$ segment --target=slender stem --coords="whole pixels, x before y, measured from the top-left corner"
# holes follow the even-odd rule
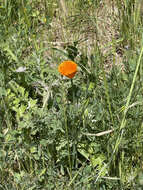
[[[111,118],[112,124],[114,127],[114,121],[112,112],[110,99],[108,87],[106,76],[105,71],[103,65],[102,63],[102,65],[103,77],[105,89],[105,93],[107,98],[108,107],[110,116]]]
[[[71,79],[71,85],[73,88],[73,79]]]
[[[75,96],[74,88],[73,79],[71,79],[71,83],[72,91],[72,102],[74,102]]]
[[[126,115],[128,110],[129,104],[129,103],[131,99],[132,94],[136,79],[139,68],[140,65],[143,52],[143,45],[139,56],[139,57],[136,68],[133,79],[129,93],[125,107],[123,118],[121,123],[120,130],[121,131],[120,135],[117,140],[116,143],[114,152],[115,151],[116,151],[122,139],[123,134],[125,126],[126,126]]]
[[[68,145],[67,143],[68,153],[68,157],[69,165],[70,175],[71,180],[72,178],[72,170],[71,161],[71,157],[70,144],[68,130],[67,118],[66,111],[66,106],[64,106],[64,111],[65,125],[66,134]]]
[[[71,157],[70,145],[69,136],[68,128],[67,115],[67,111],[66,98],[66,94],[64,89],[63,88],[64,95],[63,93],[63,98],[64,112],[64,118],[65,128],[67,140],[68,155],[69,168],[70,178],[71,180],[72,178],[72,172]]]
[[[72,135],[73,149],[72,148],[73,153],[72,162],[72,166],[73,166],[75,162],[76,165],[76,158],[77,154],[76,153],[76,140],[75,136],[77,131],[74,130],[76,130],[75,127],[76,126],[73,126],[72,131]],[[73,83],[73,79],[71,79],[71,83],[72,93],[72,103],[74,104],[75,103],[76,105],[75,93],[74,84]]]

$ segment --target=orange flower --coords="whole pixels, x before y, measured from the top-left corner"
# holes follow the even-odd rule
[[[59,65],[58,70],[61,74],[69,78],[73,78],[75,75],[77,71],[77,64],[75,62],[71,61],[65,61],[63,62]]]

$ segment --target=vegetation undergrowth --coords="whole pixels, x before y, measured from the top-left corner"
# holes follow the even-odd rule
[[[105,0],[53,0],[7,1],[0,1],[0,108],[0,190],[35,190],[39,189],[46,190],[92,190],[96,189],[103,190],[128,190],[132,189],[141,190],[143,186],[143,116],[143,60],[142,56],[143,52],[143,15],[142,4],[140,0],[111,1]],[[66,68],[58,69],[60,64],[68,61],[74,65],[74,71],[65,73]]]

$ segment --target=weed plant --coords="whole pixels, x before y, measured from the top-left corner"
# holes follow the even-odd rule
[[[34,0],[26,1],[2,0],[0,4],[0,122],[0,190],[62,190],[127,190],[132,189],[141,190],[143,186],[143,86],[143,57],[143,32],[142,1],[136,0],[115,1],[71,0]],[[58,70],[58,65],[65,60],[71,60],[77,63],[78,71],[73,79],[61,76]]]

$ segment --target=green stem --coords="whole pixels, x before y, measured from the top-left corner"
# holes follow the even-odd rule
[[[139,57],[136,68],[133,79],[129,93],[125,107],[122,121],[120,127],[120,131],[121,131],[120,135],[117,140],[116,142],[114,151],[116,151],[122,139],[123,133],[123,129],[125,128],[126,122],[126,116],[128,109],[132,94],[136,79],[139,68],[140,65],[143,52],[143,45],[139,56]]]
[[[67,119],[67,115],[66,110],[67,112],[66,99],[66,95],[65,92],[63,98],[65,99],[63,100],[64,104],[63,103],[64,107],[64,116],[65,128],[67,140],[68,144],[67,142],[68,153],[68,157],[69,167],[70,179],[72,179],[72,173],[71,158],[70,143],[69,139],[68,124]]]
[[[72,103],[74,103],[75,98],[74,87],[73,80],[71,78],[71,82],[72,92]]]
[[[70,156],[71,153],[70,148],[70,144],[68,130],[67,119],[66,112],[66,108],[64,108],[64,112],[65,124],[66,135],[68,144],[67,143],[68,153],[68,158],[69,164],[70,176],[71,180],[72,178],[72,172],[71,159],[71,154]]]
[[[105,93],[107,98],[108,107],[111,119],[112,123],[113,127],[114,126],[114,122],[111,108],[110,98],[109,94],[107,81],[106,78],[105,71],[103,66],[102,64],[103,77],[105,89]]]

